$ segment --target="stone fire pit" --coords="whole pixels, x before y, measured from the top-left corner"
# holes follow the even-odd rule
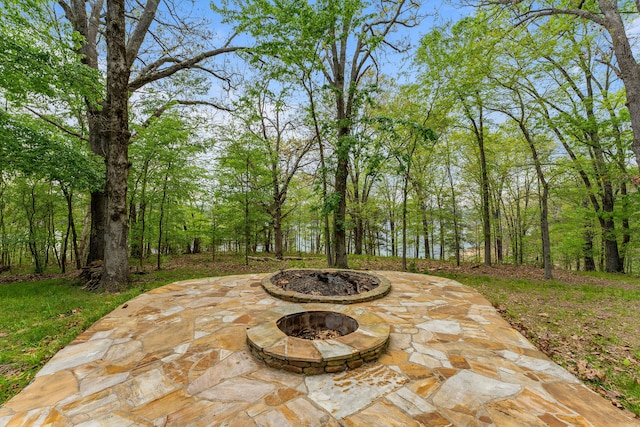
[[[325,269],[294,269],[285,270],[265,276],[261,282],[262,286],[266,292],[275,297],[286,301],[295,302],[311,303],[315,302],[341,304],[350,304],[371,301],[386,296],[391,290],[391,284],[386,277],[375,274],[349,270]]]
[[[385,350],[389,339],[390,327],[378,316],[358,307],[321,304],[309,304],[304,306],[298,305],[291,305],[268,311],[257,318],[257,325],[247,330],[247,343],[255,357],[265,362],[268,366],[297,373],[311,375],[344,371],[357,368],[367,362],[376,361]],[[312,339],[306,339],[300,335],[309,335]],[[322,335],[331,335],[326,339],[322,339]],[[330,332],[337,332],[336,337]]]

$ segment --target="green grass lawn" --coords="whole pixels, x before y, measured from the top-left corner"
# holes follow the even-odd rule
[[[508,321],[555,361],[564,366],[617,406],[623,406],[640,416],[640,278],[600,275],[594,278],[576,273],[564,273],[559,280],[545,281],[531,275],[532,270],[492,267],[483,271],[457,268],[449,264],[418,261],[412,267],[417,271],[448,277],[475,288],[492,302]],[[74,279],[64,277],[34,281],[18,281],[0,285],[0,301],[3,307],[0,311],[0,404],[5,402],[25,387],[44,364],[57,352],[97,320],[124,302],[148,290],[169,283],[190,278],[275,271],[287,268],[322,267],[325,261],[322,256],[284,262],[268,261],[255,261],[246,266],[241,257],[226,256],[213,261],[206,255],[167,258],[164,270],[156,271],[148,268],[145,274],[133,275],[132,289],[122,294],[97,294],[82,290]],[[400,270],[400,261],[396,258],[350,257],[351,268],[386,270]]]

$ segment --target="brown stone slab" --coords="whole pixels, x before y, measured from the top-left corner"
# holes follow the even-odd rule
[[[187,394],[184,390],[180,389],[173,392],[149,403],[133,410],[132,413],[152,421],[165,415],[168,413],[173,413],[193,404],[195,400],[192,396]]]
[[[344,419],[344,424],[347,426],[359,427],[363,426],[374,427],[420,427],[420,423],[402,411],[394,405],[387,402],[379,402],[358,413],[350,416]]]
[[[543,384],[544,389],[548,392],[561,403],[587,419],[594,425],[599,426],[611,426],[615,425],[624,426],[640,425],[638,421],[625,416],[621,411],[614,407],[608,402],[581,384],[553,383]]]
[[[11,409],[16,412],[27,411],[31,409],[46,407],[57,403],[74,394],[78,391],[78,384],[76,378],[68,371],[62,371],[52,374],[36,378],[28,388],[5,404],[6,407]]]
[[[385,344],[388,339],[388,334],[385,336],[373,336],[365,333],[359,329],[358,331],[341,337],[335,338],[335,341],[345,344],[355,349],[359,352],[364,352],[376,348]]]
[[[305,361],[318,363],[322,361],[322,355],[318,349],[316,348],[311,340],[300,339],[290,337],[285,340],[285,344],[283,357],[293,361]]]

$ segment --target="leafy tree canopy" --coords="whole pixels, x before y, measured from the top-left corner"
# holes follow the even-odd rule
[[[96,102],[102,94],[102,88],[99,73],[83,64],[74,49],[81,41],[78,35],[54,22],[45,9],[45,3],[39,0],[2,0],[0,4],[2,11],[0,15],[0,94],[11,101],[24,101],[34,94],[42,95],[52,98],[65,98],[74,93]]]
[[[85,190],[93,190],[103,185],[104,168],[96,157],[80,149],[67,139],[43,129],[32,119],[25,117],[13,117],[4,111],[0,110],[0,161],[4,169],[22,173],[29,176],[57,181],[64,185]]]

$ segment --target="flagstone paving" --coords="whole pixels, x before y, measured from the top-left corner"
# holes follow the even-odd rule
[[[391,327],[387,351],[376,361],[345,372],[307,376],[268,367],[252,356],[246,341],[246,330],[256,325],[263,313],[273,310],[287,311],[291,303],[270,297],[259,284],[263,275],[230,276],[177,282],[152,291],[127,302],[97,322],[51,360],[28,387],[0,408],[0,426],[228,426],[553,426],[640,426],[640,421],[631,418],[580,383],[575,377],[548,359],[498,315],[488,302],[472,289],[443,278],[396,272],[377,272],[391,280],[392,292],[382,299],[353,305],[381,318]]]

